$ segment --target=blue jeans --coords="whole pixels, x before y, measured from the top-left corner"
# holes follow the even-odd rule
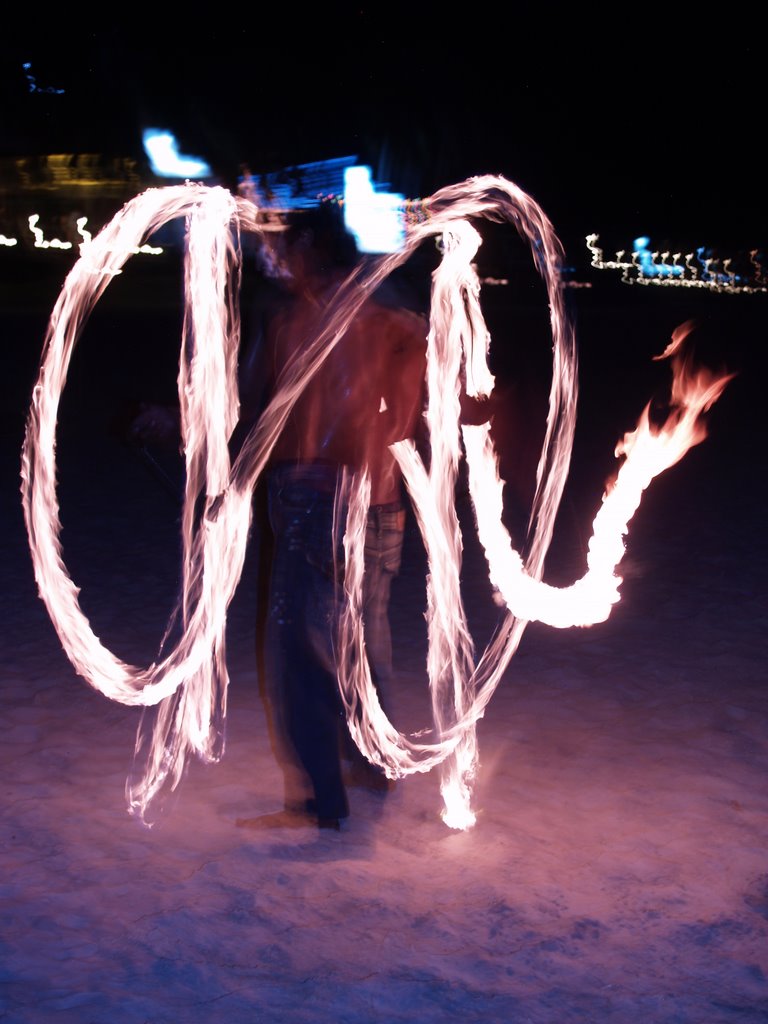
[[[353,753],[337,683],[333,652],[333,637],[342,596],[344,509],[340,510],[341,522],[334,539],[334,508],[338,467],[322,464],[279,464],[270,471],[268,481],[269,516],[274,538],[267,631],[269,691],[275,729],[286,778],[286,800],[296,802],[308,780],[319,817],[345,817],[350,813],[342,773],[342,758]],[[386,689],[392,677],[392,648],[387,611],[392,579],[400,567],[406,511],[399,506],[373,506],[369,512],[365,551],[364,615],[366,644],[374,680],[386,711]]]
[[[388,610],[393,579],[400,572],[406,512],[401,502],[386,505],[374,505],[369,508],[364,552],[365,560],[364,597],[363,610],[366,646],[372,677],[383,709],[391,719],[392,643]]]

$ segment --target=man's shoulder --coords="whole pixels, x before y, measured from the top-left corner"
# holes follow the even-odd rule
[[[428,330],[428,319],[426,315],[405,307],[400,307],[385,305],[378,302],[374,298],[368,300],[360,310],[360,322],[369,325],[377,325],[381,329],[393,329],[425,340]]]

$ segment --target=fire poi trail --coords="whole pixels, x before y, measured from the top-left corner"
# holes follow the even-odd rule
[[[240,416],[237,383],[241,231],[268,232],[252,203],[221,188],[192,184],[148,190],[129,202],[87,245],[67,277],[50,319],[28,417],[21,466],[23,508],[38,589],[69,660],[87,683],[109,698],[127,705],[157,706],[151,737],[142,739],[142,774],[127,783],[128,809],[142,819],[163,788],[177,789],[190,752],[209,763],[223,756],[228,682],[225,648],[226,614],[241,576],[251,521],[253,491],[296,400],[341,337],[368,296],[431,235],[440,239],[443,257],[433,276],[428,338],[426,422],[430,436],[427,464],[411,439],[392,446],[410,494],[427,555],[427,672],[433,716],[432,742],[421,742],[426,730],[399,733],[384,714],[371,679],[363,641],[362,593],[364,532],[370,488],[366,469],[345,479],[349,505],[345,536],[345,602],[338,630],[338,681],[352,734],[363,753],[393,778],[440,768],[444,823],[461,830],[474,825],[471,797],[478,760],[475,728],[532,620],[563,628],[605,621],[619,598],[619,566],[629,523],[652,479],[706,437],[702,416],[719,397],[731,376],[688,367],[681,352],[689,326],[680,326],[659,359],[669,358],[673,374],[670,413],[662,428],[651,427],[647,406],[636,425],[615,447],[621,465],[594,518],[585,574],[569,586],[556,589],[542,581],[544,563],[570,464],[577,402],[577,357],[574,330],[565,309],[559,275],[564,252],[549,220],[533,199],[504,177],[484,175],[438,191],[426,202],[430,217],[411,228],[402,250],[359,265],[343,283],[311,343],[296,356],[275,395],[232,462],[228,444]],[[91,630],[62,557],[55,459],[57,412],[74,346],[96,302],[133,252],[159,227],[178,216],[186,218],[185,281],[186,300],[178,381],[186,481],[182,525],[181,635],[173,650],[144,669],[126,664],[105,648]],[[483,218],[511,224],[528,244],[548,294],[553,356],[548,415],[529,521],[529,552],[521,557],[502,522],[503,487],[489,425],[459,427],[460,381],[471,397],[490,397],[495,383],[487,362],[491,339],[481,311],[480,284],[472,263],[482,239],[472,222]],[[455,488],[461,459],[466,457],[470,494],[492,586],[506,609],[488,647],[478,656],[469,630],[460,592],[462,537],[455,506]]]

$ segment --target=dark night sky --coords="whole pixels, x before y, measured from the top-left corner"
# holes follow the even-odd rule
[[[610,249],[630,243],[629,233],[646,232],[672,243],[751,247],[766,245],[765,163],[763,158],[765,45],[763,34],[745,20],[709,22],[702,9],[678,13],[676,25],[657,8],[592,6],[587,17],[573,6],[521,4],[482,9],[480,19],[460,9],[449,19],[442,5],[355,7],[338,4],[304,13],[289,5],[198,13],[182,8],[175,29],[122,9],[119,20],[67,21],[62,14],[46,16],[44,28],[19,26],[3,40],[1,155],[80,151],[142,156],[141,129],[151,125],[174,130],[184,153],[206,157],[224,185],[234,185],[241,160],[260,171],[335,156],[355,155],[373,166],[374,176],[412,197],[476,174],[503,174],[537,198],[566,241],[596,230]],[[29,61],[38,91],[31,92],[22,64]]]

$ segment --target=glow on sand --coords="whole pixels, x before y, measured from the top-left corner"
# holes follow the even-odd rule
[[[543,568],[570,463],[577,401],[577,356],[573,326],[566,315],[558,272],[564,254],[551,224],[535,201],[507,179],[486,175],[438,191],[428,200],[429,218],[411,228],[401,251],[361,264],[342,285],[316,335],[296,359],[233,463],[227,445],[238,420],[240,232],[267,232],[253,204],[221,188],[192,184],[149,190],[128,203],[85,248],[68,276],[50,319],[22,451],[23,508],[38,588],[68,658],[87,683],[109,698],[127,705],[156,706],[151,738],[142,740],[142,772],[127,783],[128,808],[142,820],[161,792],[178,787],[189,753],[211,763],[223,756],[228,680],[225,650],[226,614],[241,576],[251,520],[253,491],[294,403],[373,290],[431,236],[441,241],[442,261],[434,273],[428,339],[426,422],[430,439],[427,465],[411,440],[395,446],[423,538],[429,566],[427,581],[428,675],[434,723],[406,735],[397,731],[379,706],[365,655],[362,617],[363,537],[370,485],[364,470],[345,481],[350,501],[346,532],[345,604],[337,637],[339,685],[353,736],[364,754],[394,778],[440,768],[444,823],[460,830],[475,824],[471,793],[478,761],[475,729],[519,644],[527,622],[537,620],[561,629],[604,621],[619,598],[620,577],[616,574],[629,522],[651,480],[706,436],[700,417],[721,394],[729,378],[687,368],[681,350],[688,328],[679,327],[661,358],[670,358],[673,374],[671,413],[662,428],[652,428],[646,411],[615,449],[622,464],[595,517],[584,576],[565,589],[544,583]],[[62,558],[55,458],[57,412],[74,346],[87,316],[122,265],[159,226],[176,217],[186,217],[185,287],[187,295],[178,378],[186,483],[182,528],[183,553],[180,639],[170,652],[144,669],[115,658],[92,632]],[[460,381],[471,396],[489,396],[495,384],[487,363],[491,339],[481,311],[480,286],[472,261],[482,240],[472,220],[508,221],[528,244],[549,299],[553,360],[548,416],[530,517],[530,550],[524,560],[515,550],[501,520],[503,487],[488,426],[459,427]],[[490,582],[506,609],[487,649],[477,655],[459,592],[463,541],[453,498],[461,459],[465,457],[478,531],[488,561]]]

